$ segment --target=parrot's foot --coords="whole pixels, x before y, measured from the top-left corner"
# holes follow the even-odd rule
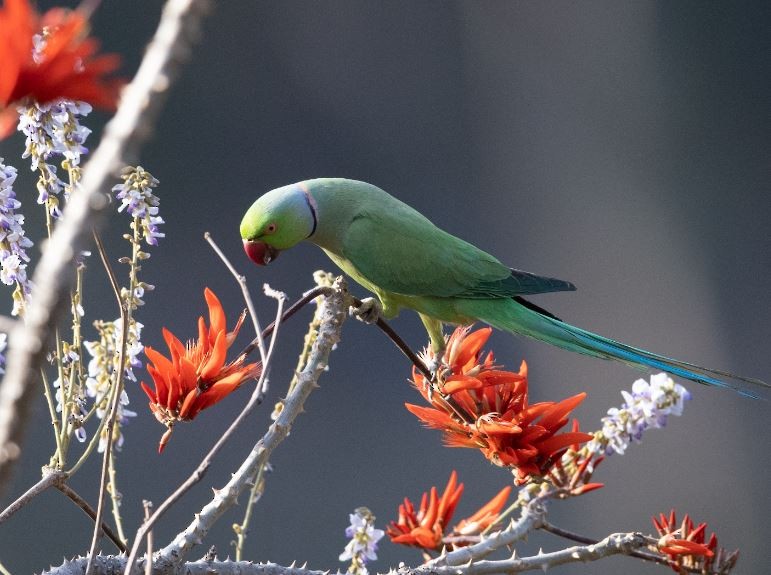
[[[350,310],[350,314],[367,324],[372,324],[376,323],[382,314],[382,304],[375,298],[371,297],[363,299],[358,307],[351,306]]]
[[[429,401],[432,401],[433,393],[436,392],[441,394],[441,389],[446,377],[452,374],[448,365],[443,360],[443,354],[436,354],[430,359],[426,365],[431,374],[431,380],[425,379],[425,390]]]

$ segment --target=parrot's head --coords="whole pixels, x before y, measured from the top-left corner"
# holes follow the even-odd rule
[[[258,198],[247,211],[241,222],[240,231],[245,251],[250,259],[259,265],[266,265],[277,257],[280,251],[291,247],[312,235],[316,227],[316,215],[315,202],[303,182],[275,189]]]

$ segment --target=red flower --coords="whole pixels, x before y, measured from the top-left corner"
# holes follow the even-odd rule
[[[488,460],[497,465],[516,468],[517,484],[525,483],[531,476],[540,477],[545,475],[570,445],[589,441],[593,435],[577,431],[556,434],[568,421],[570,412],[585,399],[586,393],[581,393],[557,403],[545,402],[529,405],[528,398],[527,367],[523,361],[518,373],[497,369],[491,352],[482,358],[481,350],[492,332],[488,327],[469,333],[469,328],[457,328],[449,339],[442,361],[448,366],[448,375],[441,376],[437,391],[429,391],[429,386],[422,374],[413,368],[413,383],[432,407],[428,407],[406,404],[407,409],[419,418],[426,426],[444,431],[446,446],[479,448]]]
[[[552,484],[573,496],[581,495],[603,487],[603,483],[591,482],[592,475],[605,458],[605,455],[597,455],[591,452],[579,449],[579,444],[575,443],[557,460],[548,475]],[[572,432],[580,432],[578,419],[573,419],[572,424]]]
[[[392,521],[386,531],[392,542],[422,548],[428,551],[438,551],[444,546],[450,548],[463,546],[469,544],[473,536],[477,536],[489,526],[497,521],[501,510],[505,504],[511,490],[510,486],[505,487],[497,495],[470,517],[462,520],[450,531],[448,527],[465,486],[457,483],[457,473],[453,470],[441,498],[437,494],[436,487],[432,487],[429,493],[424,493],[418,511],[407,497],[399,507],[399,517],[397,521]]]
[[[98,41],[87,36],[87,18],[76,10],[51,9],[42,17],[34,11],[27,0],[6,0],[0,11],[0,106],[0,137],[8,134],[13,125],[15,109],[9,108],[11,103],[29,99],[42,103],[63,99],[85,101],[95,106],[110,109],[114,108],[122,81],[105,77],[119,66],[119,56],[112,54],[98,54]],[[43,32],[45,43],[37,58],[33,59],[33,36]]]
[[[697,527],[686,513],[681,523],[677,522],[675,511],[673,508],[668,517],[661,513],[658,519],[652,516],[652,521],[660,536],[658,543],[658,550],[669,556],[669,563],[673,570],[678,573],[697,572],[712,572],[714,567],[714,572],[727,573],[732,569],[738,559],[738,550],[728,554],[722,549],[717,549],[717,537],[713,532],[707,540],[706,535],[707,523],[700,523]]]
[[[198,324],[199,336],[197,341],[190,341],[185,345],[169,331],[164,328],[163,335],[171,355],[171,360],[149,347],[145,347],[145,353],[152,364],[148,364],[147,369],[156,384],[154,390],[141,381],[141,386],[150,399],[149,407],[157,419],[168,428],[159,445],[159,454],[163,450],[177,421],[192,420],[202,410],[214,405],[249,379],[260,377],[261,363],[244,364],[246,359],[243,355],[226,365],[227,350],[235,339],[247,312],[242,313],[232,332],[228,333],[226,329],[226,317],[220,301],[212,291],[206,288],[204,293],[209,309],[209,327],[207,327],[203,317],[199,317]]]

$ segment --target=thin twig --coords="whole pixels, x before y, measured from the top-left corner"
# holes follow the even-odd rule
[[[83,510],[92,520],[96,520],[97,513],[87,501],[65,483],[60,483],[55,486],[59,490]],[[126,553],[126,547],[119,537],[107,524],[103,522],[101,528],[105,534],[115,545],[122,553]]]
[[[63,471],[46,468],[41,479],[0,513],[0,524],[7,520],[17,511],[27,504],[35,497],[50,487],[55,487],[82,509],[92,520],[96,520],[97,514],[86,500],[85,500],[65,483],[69,475]],[[121,552],[126,552],[125,546],[109,526],[103,523],[102,528],[106,534]]]
[[[49,464],[59,467],[63,465],[65,460],[61,434],[61,425],[56,414],[56,409],[53,402],[53,398],[46,374],[45,369],[41,369],[40,372],[43,385],[44,395],[53,427],[56,446],[56,452]]]
[[[545,520],[539,528],[543,530],[567,539],[581,543],[593,545],[599,543],[600,540],[584,536],[554,525]],[[665,558],[654,554],[641,551],[633,551],[627,554],[634,557],[664,565],[669,565],[669,561]],[[688,568],[682,567],[692,573],[700,573],[701,571],[697,569],[689,570]]]
[[[391,340],[397,347],[415,366],[428,381],[433,381],[434,376],[428,368],[418,356],[391,327],[384,319],[378,318],[376,324]],[[354,299],[354,304],[358,306],[362,303],[358,300]]]
[[[233,422],[205,456],[199,465],[193,472],[156,510],[147,521],[140,526],[135,536],[125,571],[125,575],[131,575],[138,553],[141,542],[145,537],[147,533],[174,503],[178,500],[194,485],[202,480],[211,465],[215,456],[229,439],[240,425],[259,402],[260,397],[259,390],[263,387],[259,380],[248,402]],[[267,369],[271,359],[271,353],[273,349],[273,341],[271,341],[267,356],[267,361],[263,366],[260,381],[266,377]],[[275,340],[277,332],[276,328],[273,338]],[[277,325],[281,321],[277,318]]]
[[[92,231],[92,235],[96,244],[99,255],[107,276],[121,314],[121,319],[125,313],[124,309],[126,306],[121,296],[121,289],[104,246],[104,245],[98,232],[94,229]]]
[[[62,482],[66,479],[67,475],[65,472],[49,469],[45,469],[42,478],[14,501],[0,513],[0,525],[4,522],[36,496],[43,492],[50,487]]]
[[[124,530],[123,521],[120,511],[122,496],[118,488],[117,479],[116,454],[114,450],[109,459],[109,470],[108,489],[110,496],[113,518],[116,528],[118,536],[124,543],[128,541]],[[114,437],[112,444],[114,446]]]
[[[243,556],[243,550],[247,535],[249,531],[252,514],[256,504],[261,498],[264,493],[265,481],[265,476],[270,470],[270,464],[266,463],[259,468],[250,490],[249,497],[244,514],[244,518],[240,524],[234,524],[233,529],[237,537],[236,544],[236,561],[242,560]]]
[[[252,320],[255,336],[253,342],[257,344],[264,370],[268,369],[266,350],[258,316],[244,275],[239,273],[215,241],[208,230],[203,236],[234,277],[240,288],[249,314]],[[237,535],[236,552],[236,561],[240,560],[251,514],[254,505],[262,494],[264,487],[264,471],[269,467],[267,463],[258,469],[250,493],[245,513],[245,517],[241,525],[234,524],[233,528]],[[283,314],[283,307],[286,297],[283,293],[276,293],[279,305],[276,317],[281,318]],[[254,391],[258,394],[258,404],[260,404],[267,390],[268,373],[266,377],[261,379],[267,384],[262,388]],[[151,562],[146,562],[146,568],[151,569]],[[152,556],[148,551],[147,556]],[[272,338],[272,343],[276,338]]]
[[[245,276],[239,273],[216,243],[211,234],[207,230],[204,234],[205,241],[206,240],[234,277],[241,289],[249,314],[251,317],[256,336],[253,342],[256,342],[263,365],[266,363],[267,355],[262,334],[262,331],[246,281]]]
[[[91,575],[93,567],[93,560],[99,540],[104,512],[104,498],[110,471],[110,460],[112,456],[114,429],[120,404],[120,399],[123,389],[123,381],[125,369],[129,331],[130,315],[129,306],[121,297],[120,287],[98,232],[94,230],[93,235],[99,254],[118,304],[122,328],[119,355],[118,368],[114,374],[115,380],[111,387],[109,410],[104,417],[106,421],[106,439],[101,472],[94,530],[89,553],[89,562],[86,568],[85,575]]]
[[[110,393],[108,400],[108,413],[112,413],[113,397],[112,391],[115,385],[119,385],[122,395],[126,365],[127,343],[124,347],[123,342],[127,342],[130,336],[131,316],[131,307],[120,298],[120,291],[117,287],[117,281],[108,260],[105,255],[101,258],[106,267],[108,276],[119,305],[122,335],[119,353],[119,362],[121,369],[117,372],[118,376],[117,381],[109,387]],[[114,421],[108,417],[102,417],[91,439],[75,464],[67,471],[70,476],[74,475],[88,459],[100,443],[105,427],[109,423],[114,426]],[[84,421],[88,420],[93,414],[97,413],[100,402],[95,402]],[[100,239],[94,232],[100,254],[106,254]],[[132,281],[129,289],[127,290],[130,298],[135,286]],[[111,469],[113,464],[111,456],[109,464]],[[119,517],[115,518],[120,529]],[[112,433],[109,440],[112,441]],[[120,394],[117,399],[120,400]]]
[[[167,0],[158,29],[132,82],[126,88],[116,114],[106,127],[101,142],[84,168],[79,192],[71,197],[51,238],[47,243],[32,279],[33,289],[24,322],[17,322],[9,337],[7,374],[0,385],[0,496],[21,453],[21,444],[31,408],[38,391],[32,382],[36,380],[46,353],[51,330],[67,303],[66,295],[74,282],[73,256],[86,247],[91,228],[102,226],[108,204],[102,192],[121,164],[135,154],[140,143],[146,138],[177,71],[186,55],[207,4],[206,0]]]
[[[153,565],[152,557],[153,553],[153,531],[149,530],[146,537],[147,545],[146,556],[148,559],[145,564],[145,575],[152,575]],[[153,505],[151,501],[143,500],[144,516],[145,522],[149,519]]]
[[[297,313],[301,309],[316,298],[322,295],[329,295],[332,290],[326,286],[317,286],[307,292],[283,313],[280,322],[282,323]],[[251,354],[254,350],[258,348],[258,338],[255,338],[240,352],[239,357],[246,357]],[[270,337],[275,327],[276,322],[272,322],[260,333],[263,340]]]

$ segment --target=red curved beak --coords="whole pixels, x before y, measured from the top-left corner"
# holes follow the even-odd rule
[[[280,250],[277,249],[263,242],[244,239],[243,242],[244,249],[248,257],[255,263],[259,265],[266,265],[278,257]]]

